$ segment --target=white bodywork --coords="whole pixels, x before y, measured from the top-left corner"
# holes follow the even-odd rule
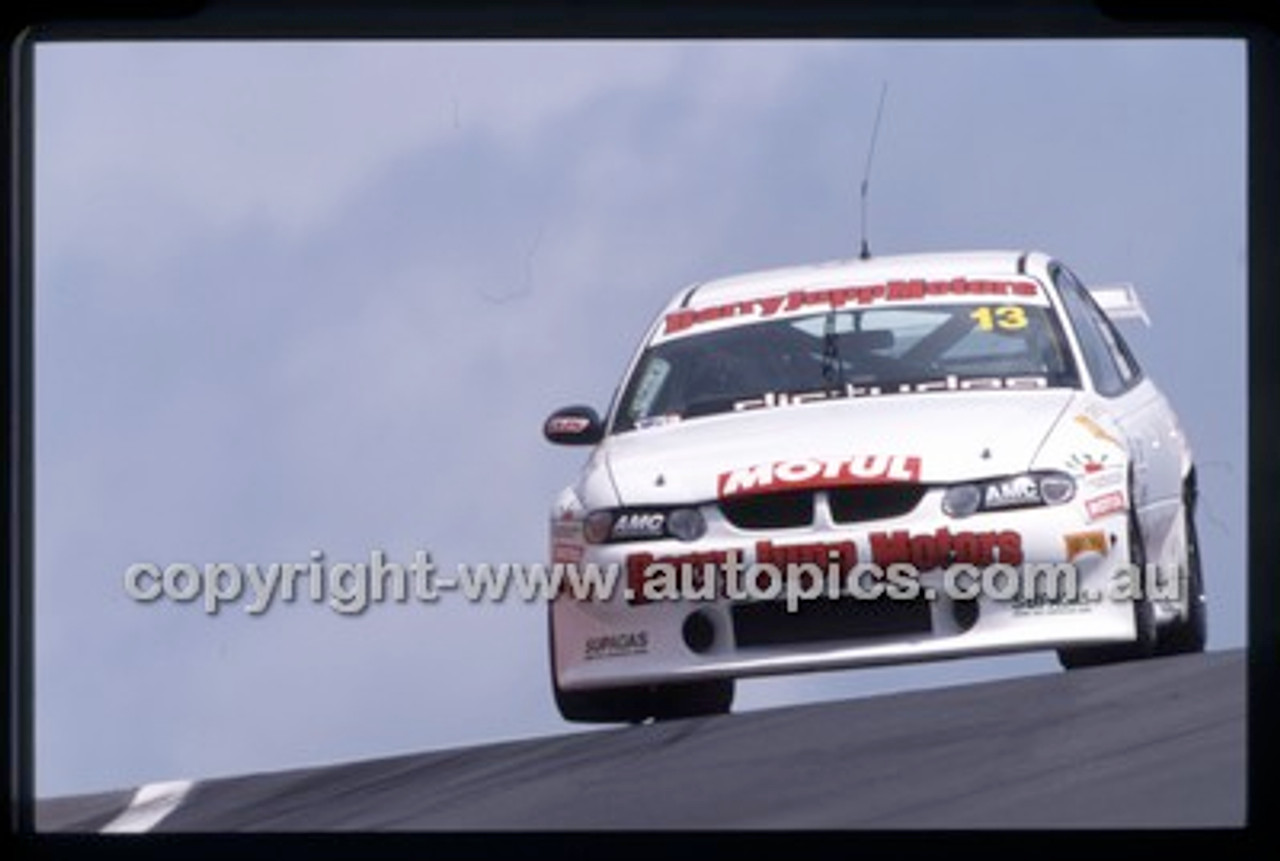
[[[998,279],[1035,285],[1034,294],[1017,299],[1045,308],[1060,321],[1079,372],[1078,386],[1027,390],[948,390],[847,398],[734,411],[609,433],[595,446],[577,482],[560,493],[551,513],[553,558],[623,566],[636,554],[681,559],[702,552],[739,551],[748,564],[768,546],[853,543],[858,560],[870,561],[901,532],[917,536],[1014,533],[1025,562],[1076,562],[1084,585],[1102,589],[1130,556],[1129,509],[1135,509],[1147,560],[1175,570],[1187,557],[1182,492],[1193,460],[1172,411],[1152,381],[1139,375],[1118,394],[1098,393],[1055,283],[1054,262],[1039,253],[992,252],[879,258],[757,273],[704,284],[678,294],[655,322],[627,373],[629,378],[645,348],[694,326],[706,332],[786,310],[773,299],[801,291],[890,283],[900,279]],[[975,616],[961,617],[945,594],[930,602],[928,630],[753,644],[738,643],[732,600],[634,603],[617,593],[607,600],[584,601],[562,596],[553,601],[551,615],[555,684],[566,691],[846,667],[1129,640],[1136,637],[1133,606],[1125,601],[1025,606],[979,597]],[[1077,482],[1074,498],[1066,504],[984,512],[956,520],[941,509],[945,486],[1038,470],[1066,471]],[[846,523],[833,521],[827,490],[838,486],[851,458],[872,458],[859,463],[897,469],[925,491],[912,510],[887,518]],[[595,544],[582,540],[582,518],[600,508],[693,505],[705,516],[706,532],[694,542],[671,538]],[[813,522],[802,527],[753,529],[735,527],[720,510],[726,495],[767,488],[781,480],[806,478],[817,469],[832,481],[813,480]],[[1108,317],[1147,319],[1131,285],[1090,290]],[[681,631],[695,610],[711,623],[713,642],[700,652],[691,649]],[[1157,624],[1185,616],[1185,602],[1167,601],[1155,605]],[[602,637],[622,637],[632,646],[603,655],[588,646]],[[1071,548],[1066,535],[1104,535],[1103,547]],[[941,567],[921,573],[921,584],[940,585]],[[615,404],[605,424],[612,429],[621,405]],[[936,296],[930,302],[964,301],[964,297]],[[706,320],[690,324],[701,309]]]

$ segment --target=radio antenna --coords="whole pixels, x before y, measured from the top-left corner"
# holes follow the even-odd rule
[[[861,209],[861,244],[859,258],[865,260],[871,258],[867,237],[867,200],[871,167],[883,109],[887,92],[887,81],[884,81],[875,118],[862,181],[860,189]]]

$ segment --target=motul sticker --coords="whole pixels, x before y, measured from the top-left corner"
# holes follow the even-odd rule
[[[740,468],[721,473],[717,482],[717,492],[720,499],[748,493],[764,493],[789,489],[810,489],[851,485],[919,481],[921,465],[920,456],[892,455],[855,455],[851,457],[834,459],[812,458],[781,461]]]

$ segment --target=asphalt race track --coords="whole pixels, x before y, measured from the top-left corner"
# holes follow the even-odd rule
[[[1246,816],[1246,662],[1242,650],[1161,659],[957,687],[558,736],[299,770],[196,782],[169,793],[172,810],[154,808],[136,831],[214,831],[664,829],[1159,827],[1241,826]],[[37,801],[37,829],[46,831],[130,830],[120,817],[127,806],[144,807],[133,790]]]

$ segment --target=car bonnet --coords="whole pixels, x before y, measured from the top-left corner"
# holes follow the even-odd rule
[[[835,400],[716,415],[623,433],[605,439],[602,460],[623,505],[701,502],[739,493],[892,481],[943,483],[1018,473],[1028,469],[1040,446],[1074,397],[1073,389],[1016,392],[937,392]]]

